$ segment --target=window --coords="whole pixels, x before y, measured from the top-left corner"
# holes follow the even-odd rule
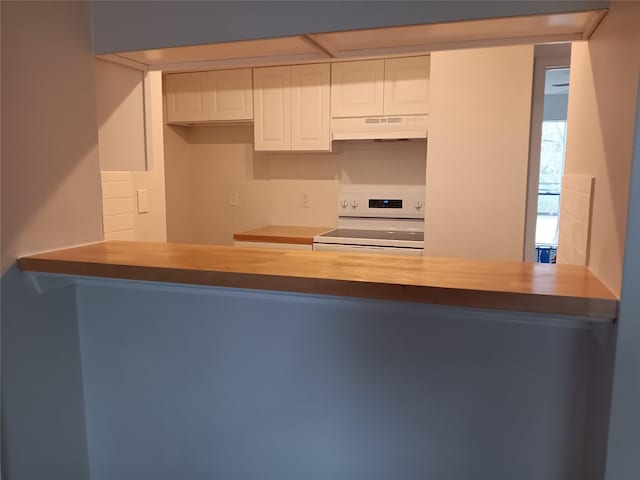
[[[558,238],[558,219],[562,177],[564,168],[564,162],[566,127],[566,120],[551,120],[542,122],[542,132],[540,162],[540,173],[538,189],[538,204],[535,241],[536,245],[544,245],[557,246]]]

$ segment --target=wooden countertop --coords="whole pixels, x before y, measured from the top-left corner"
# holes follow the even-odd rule
[[[257,242],[280,243],[312,245],[314,236],[327,232],[334,228],[328,227],[308,227],[286,226],[277,226],[267,226],[234,234],[233,237],[235,241],[250,241]]]
[[[587,268],[576,266],[422,257],[407,257],[329,252],[319,252],[181,244],[111,241],[19,258],[18,266],[26,271],[149,281],[167,282],[382,299],[471,307],[581,316],[603,321],[617,318],[618,300]]]

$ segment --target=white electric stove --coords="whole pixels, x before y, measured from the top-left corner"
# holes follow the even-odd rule
[[[331,251],[369,253],[379,253],[393,255],[422,256],[424,247],[424,187],[413,186],[342,185],[338,197],[338,229],[314,237],[313,249],[317,251]]]

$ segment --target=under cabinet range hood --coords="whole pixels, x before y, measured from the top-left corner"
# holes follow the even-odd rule
[[[428,126],[428,115],[408,115],[406,116],[380,116],[364,117],[342,118],[333,118],[331,122],[332,140],[390,140],[413,139],[427,139]]]

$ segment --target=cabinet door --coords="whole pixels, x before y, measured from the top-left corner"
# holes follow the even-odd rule
[[[249,120],[253,119],[252,69],[240,69],[238,70],[230,70],[212,71],[208,72],[208,90],[207,95],[209,114],[209,120],[218,121]]]
[[[256,151],[283,150],[291,150],[291,106],[290,83],[290,67],[284,67],[275,67],[254,69],[254,147]]]
[[[429,94],[429,78],[430,56],[399,58],[385,60],[384,103],[384,115],[421,114],[428,114]]]
[[[374,116],[383,114],[383,92],[384,70],[384,60],[373,60],[369,61],[344,62],[332,64],[331,101],[331,117],[343,117]]]
[[[234,247],[251,248],[267,248],[278,249],[301,250],[313,251],[312,245],[302,244],[277,243],[263,242],[240,241],[234,241]]]
[[[166,76],[167,108],[167,123],[205,121],[208,119],[208,110],[205,95],[207,79],[207,72],[197,72],[195,73],[171,74]]]
[[[292,150],[304,150],[329,151],[331,146],[330,135],[330,64],[316,64],[314,65],[300,65],[291,67],[291,97],[292,119]]]

